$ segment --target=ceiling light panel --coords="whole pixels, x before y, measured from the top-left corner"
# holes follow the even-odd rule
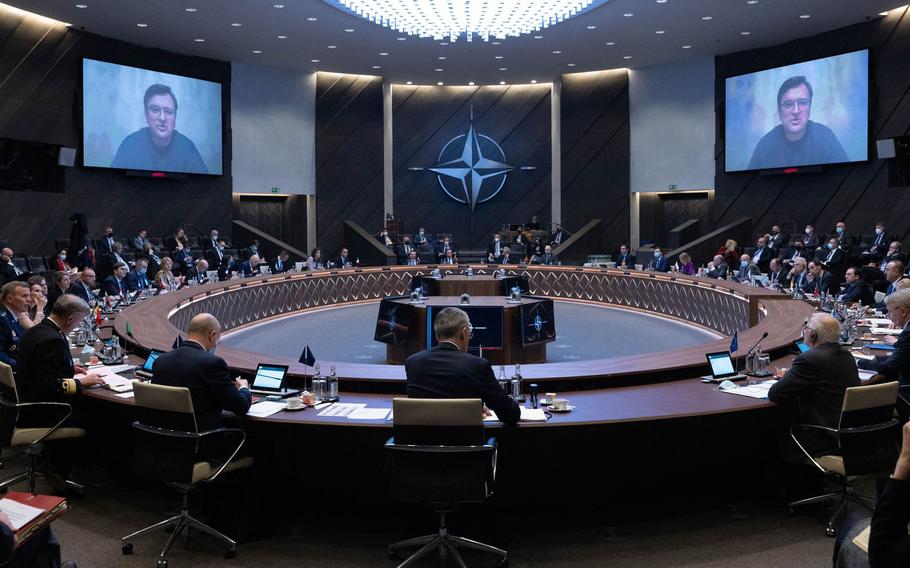
[[[473,0],[419,0],[411,2],[402,2],[398,0],[329,0],[329,3],[381,26],[396,30],[401,33],[426,38],[456,40],[463,36],[470,42],[475,36],[485,41],[495,38],[515,37],[544,29],[573,17],[583,11],[606,2],[606,0],[504,0],[480,2]]]

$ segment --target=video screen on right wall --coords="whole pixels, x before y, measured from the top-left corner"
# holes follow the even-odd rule
[[[725,172],[774,169],[867,161],[869,156],[869,51],[866,49],[726,78],[725,85]]]

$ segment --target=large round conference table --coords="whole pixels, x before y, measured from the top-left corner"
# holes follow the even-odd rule
[[[527,276],[532,295],[549,297],[559,301],[606,305],[653,314],[709,330],[724,337],[671,351],[593,360],[523,365],[522,373],[527,383],[538,383],[541,392],[558,392],[577,408],[568,414],[553,414],[546,423],[521,423],[519,428],[543,428],[645,421],[734,413],[774,406],[769,401],[725,394],[697,379],[708,372],[704,353],[728,350],[733,332],[739,332],[739,358],[767,331],[761,348],[775,359],[786,358],[807,316],[815,310],[811,305],[773,290],[723,281],[674,274],[557,266],[508,267],[507,274]],[[148,299],[123,310],[114,320],[114,331],[140,354],[151,349],[169,350],[178,334],[183,334],[191,317],[207,311],[218,318],[225,334],[304,312],[375,302],[385,297],[407,295],[413,276],[430,274],[430,267],[382,267],[294,273],[207,284]],[[404,366],[320,361],[322,367],[336,366],[342,401],[390,407],[392,398],[405,395]],[[392,424],[383,420],[352,420],[318,415],[314,410],[302,412],[280,412],[266,418],[250,418],[246,420],[279,423],[389,428]],[[234,348],[219,347],[218,353],[233,371],[248,377],[254,373],[261,355]],[[308,369],[298,362],[297,353],[271,358],[266,362],[289,365],[289,378],[303,381]],[[133,403],[104,391],[92,391],[87,395],[122,404]],[[475,274],[484,275],[492,269],[475,265]]]

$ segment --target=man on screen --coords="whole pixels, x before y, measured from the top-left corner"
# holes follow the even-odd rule
[[[176,117],[178,106],[175,96],[170,87],[162,84],[153,84],[145,91],[144,100],[145,118],[147,125],[126,137],[121,144],[110,166],[116,168],[150,170],[171,172],[208,173],[206,166],[194,143],[186,136],[176,131]]]
[[[749,163],[748,169],[760,169],[790,166],[848,162],[847,154],[832,129],[819,123],[809,120],[813,95],[812,87],[804,76],[795,76],[786,80],[778,90],[777,101],[778,118],[781,123],[761,138],[757,144]]]

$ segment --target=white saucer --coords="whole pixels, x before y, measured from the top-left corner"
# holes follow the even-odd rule
[[[290,412],[296,412],[301,411],[306,409],[307,408],[306,404],[296,408],[290,408],[286,406],[282,409],[285,411]]]
[[[551,412],[560,413],[565,413],[573,411],[576,407],[577,406],[570,405],[566,405],[568,406],[564,409],[559,410],[551,406],[547,409]]]

